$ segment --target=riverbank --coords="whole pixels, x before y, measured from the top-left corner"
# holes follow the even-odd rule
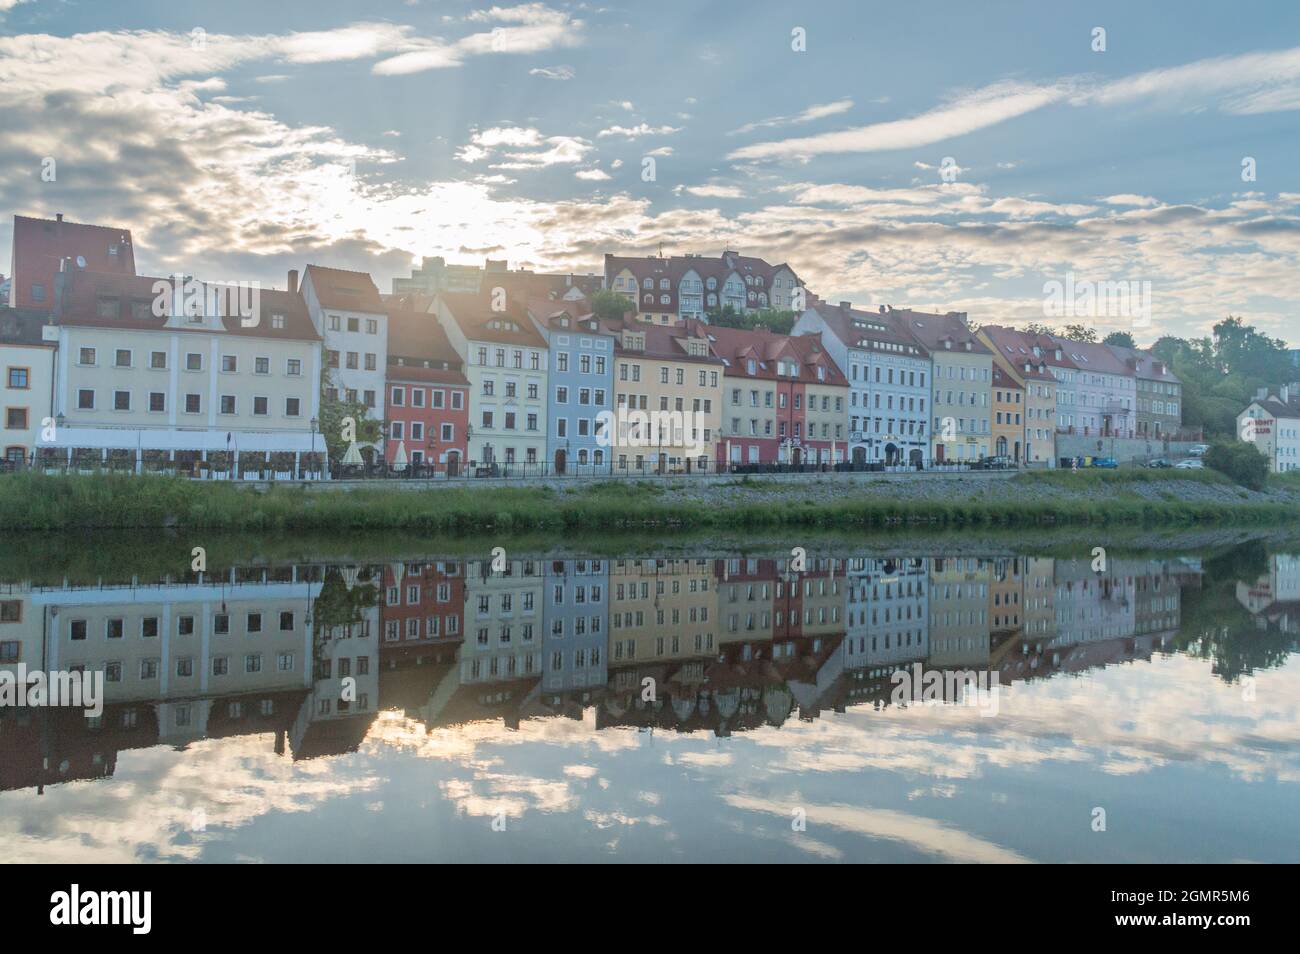
[[[749,476],[702,484],[687,478],[606,481],[568,486],[513,487],[483,483],[412,490],[381,485],[335,492],[293,487],[254,488],[165,477],[8,475],[0,478],[0,530],[191,529],[250,532],[403,530],[457,534],[483,531],[564,533],[604,530],[690,530],[801,527],[834,529],[904,527],[1024,527],[1074,525],[1189,525],[1207,523],[1268,525],[1300,519],[1300,481],[1275,481],[1262,491],[1250,491],[1211,471],[1172,475],[1155,471],[1055,472],[994,476],[985,474],[930,475],[911,480],[865,474],[817,474],[777,479]]]

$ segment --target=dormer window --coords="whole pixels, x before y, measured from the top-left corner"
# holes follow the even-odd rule
[[[747,373],[753,376],[756,372],[756,362],[752,359],[747,359]]]

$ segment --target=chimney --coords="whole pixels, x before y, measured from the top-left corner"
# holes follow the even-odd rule
[[[64,214],[60,212],[56,214],[56,221],[60,223],[63,222]]]
[[[287,292],[292,295],[297,293],[298,289],[298,271],[295,269],[290,269],[287,274]]]
[[[884,305],[880,305],[878,309],[878,310],[880,314],[884,314],[886,310],[886,306]]]
[[[1288,404],[1290,396],[1290,385],[1282,385],[1279,389],[1279,399],[1282,404]]]
[[[842,311],[847,311],[851,310],[852,304],[850,301],[840,301],[839,306]]]

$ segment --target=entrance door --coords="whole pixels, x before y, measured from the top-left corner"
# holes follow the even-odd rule
[[[451,451],[447,453],[446,465],[446,469],[448,477],[454,477],[458,476],[460,464],[460,454],[456,451]]]
[[[566,453],[562,448],[555,451],[554,462],[555,473],[562,476],[566,471]]]

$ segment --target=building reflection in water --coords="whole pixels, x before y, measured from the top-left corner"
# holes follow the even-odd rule
[[[0,709],[0,788],[13,789],[110,776],[122,750],[236,735],[266,734],[286,758],[303,759],[355,751],[383,709],[396,709],[431,728],[475,721],[594,717],[595,728],[632,727],[726,735],[857,706],[889,706],[894,672],[909,667],[996,673],[1001,686],[1145,658],[1173,647],[1185,592],[1202,584],[1198,560],[1110,558],[1105,573],[1094,572],[1088,559],[1006,556],[861,556],[809,559],[800,572],[784,559],[510,559],[494,572],[490,560],[440,560],[352,566],[310,564],[234,568],[184,579],[74,585],[0,584],[0,666],[105,671],[106,706],[98,719],[67,709]],[[1265,626],[1297,628],[1300,560],[1278,555],[1260,580],[1237,583],[1237,600]]]

